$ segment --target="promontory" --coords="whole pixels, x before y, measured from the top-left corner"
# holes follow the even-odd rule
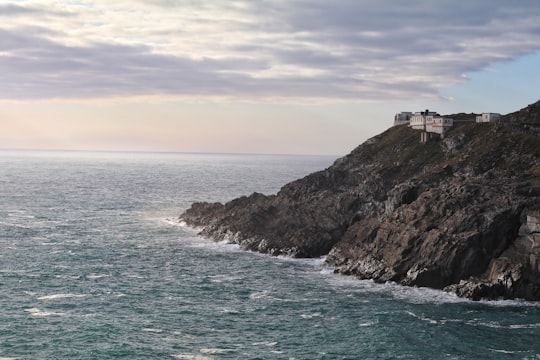
[[[276,255],[284,254],[296,257],[326,257],[326,262],[340,273],[381,282],[390,281],[405,285],[443,289],[471,299],[521,298],[540,302],[540,101],[515,112],[484,122],[474,114],[457,114],[440,117],[441,124],[452,118],[452,126],[437,134],[426,134],[426,121],[423,130],[415,129],[412,123],[397,125],[368,140],[328,168],[287,184],[275,195],[253,194],[224,203],[195,203],[180,216],[179,220],[201,229],[200,235],[219,241],[226,240],[250,250]],[[426,119],[431,113],[418,113]]]

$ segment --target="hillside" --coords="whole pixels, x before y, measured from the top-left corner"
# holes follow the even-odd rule
[[[316,257],[328,254],[327,261],[341,273],[378,281],[393,281],[406,285],[440,288],[476,299],[483,297],[540,299],[540,101],[519,111],[504,116],[505,123],[464,123],[451,129],[445,138],[421,144],[419,132],[406,126],[393,127],[364,143],[326,169],[285,185],[276,195],[268,196],[256,193],[224,204],[196,203],[179,217],[190,226],[202,227],[202,236],[237,243],[247,249],[276,255],[285,254],[300,257]]]

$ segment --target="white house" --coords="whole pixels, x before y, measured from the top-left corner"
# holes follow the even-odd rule
[[[410,121],[410,127],[417,130],[426,130],[427,125],[432,123],[434,117],[439,117],[441,116],[437,113],[435,112],[431,112],[428,110],[420,112],[415,112]]]
[[[413,112],[402,112],[395,114],[394,121],[394,126],[405,124],[409,124],[411,118],[413,114],[411,113]]]
[[[440,116],[438,113],[427,110],[422,112],[415,112],[410,121],[410,128],[418,130],[422,130],[421,137],[421,142],[427,142],[431,138],[431,134],[435,133],[440,135],[440,137],[444,137],[444,135],[453,125],[453,119]]]
[[[476,123],[493,122],[497,122],[501,120],[501,114],[497,113],[483,113],[480,115],[476,116]]]

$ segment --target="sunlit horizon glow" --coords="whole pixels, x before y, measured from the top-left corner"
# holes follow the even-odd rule
[[[504,113],[515,111],[540,98],[540,2],[526,0],[516,3],[500,0],[467,2],[415,0],[406,3],[387,0],[289,1],[120,0],[112,2],[103,0],[34,0],[0,1],[0,149],[41,149],[251,153],[346,154],[361,142],[391,126],[393,113],[430,108],[442,113],[494,111]]]

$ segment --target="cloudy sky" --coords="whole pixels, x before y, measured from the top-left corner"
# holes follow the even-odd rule
[[[139,0],[40,0],[0,1],[0,148],[268,153],[345,154],[361,142],[389,127],[395,112],[429,109],[443,113],[490,111],[508,113],[540,99],[540,0],[482,0],[468,1],[442,0]]]

